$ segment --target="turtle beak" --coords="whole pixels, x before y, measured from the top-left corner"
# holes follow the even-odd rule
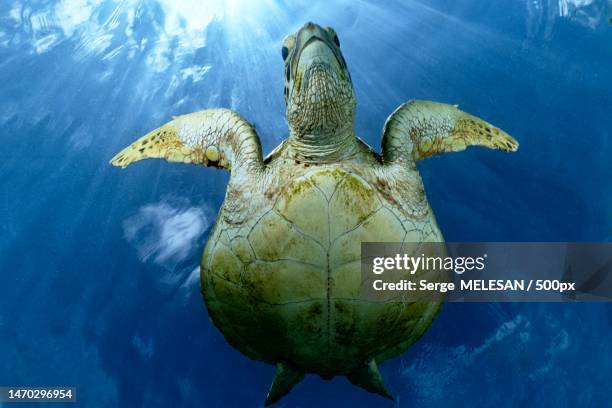
[[[308,86],[309,78],[317,68],[323,69],[327,71],[334,71],[338,77],[350,81],[350,77],[346,68],[346,64],[338,46],[331,41],[324,29],[319,26],[312,23],[307,23],[298,33],[298,49],[295,57],[294,78],[297,78],[295,90],[299,93]]]
[[[301,49],[298,64],[305,68],[314,63],[324,63],[332,66],[335,65],[339,68],[340,62],[337,58],[334,52],[327,43],[326,41],[316,36],[311,36]]]
[[[298,53],[297,58],[298,66],[303,65],[308,65],[312,63],[327,63],[331,65],[336,64],[341,66],[345,66],[339,47],[330,40],[329,35],[322,27],[309,21],[297,32],[298,44]]]

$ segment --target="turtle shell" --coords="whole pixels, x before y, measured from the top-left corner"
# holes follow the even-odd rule
[[[372,284],[372,277],[363,275],[361,269],[361,242],[409,242],[422,241],[426,233],[429,241],[442,240],[431,214],[418,220],[407,217],[390,203],[380,191],[363,177],[340,166],[331,166],[311,170],[288,180],[266,207],[256,217],[238,226],[226,222],[220,216],[205,249],[201,266],[202,291],[212,320],[232,345],[249,357],[270,363],[289,362],[304,371],[329,376],[350,372],[365,361],[374,358],[379,362],[399,354],[419,338],[429,326],[439,309],[440,303],[408,302],[395,293],[385,298],[373,299],[365,295]]]

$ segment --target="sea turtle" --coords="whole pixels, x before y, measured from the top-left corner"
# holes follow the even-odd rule
[[[289,136],[264,159],[256,129],[237,113],[226,109],[209,109],[180,116],[149,133],[116,155],[110,163],[121,168],[144,158],[163,158],[172,162],[195,163],[231,171],[225,199],[201,259],[201,290],[211,318],[230,344],[249,357],[276,365],[276,372],[265,405],[276,402],[304,377],[304,373],[315,373],[326,379],[340,374],[366,390],[390,397],[376,365],[403,352],[425,332],[441,307],[438,302],[377,301],[365,298],[360,265],[361,242],[444,242],[426,196],[415,161],[440,153],[463,150],[468,146],[477,145],[514,152],[519,144],[502,130],[451,105],[415,100],[402,104],[389,117],[384,126],[380,156],[354,134],[355,94],[336,31],[309,22],[284,40],[282,50],[285,72],[284,90]]]

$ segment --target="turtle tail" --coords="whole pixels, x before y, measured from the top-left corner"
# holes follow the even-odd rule
[[[356,370],[346,375],[347,379],[353,384],[371,392],[392,400],[394,399],[386,387],[383,379],[378,369],[376,361],[372,358],[370,361]]]

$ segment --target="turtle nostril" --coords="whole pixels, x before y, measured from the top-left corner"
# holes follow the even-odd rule
[[[288,52],[289,52],[287,47],[285,46],[283,46],[282,49],[282,56],[283,60],[286,60],[288,56]]]

